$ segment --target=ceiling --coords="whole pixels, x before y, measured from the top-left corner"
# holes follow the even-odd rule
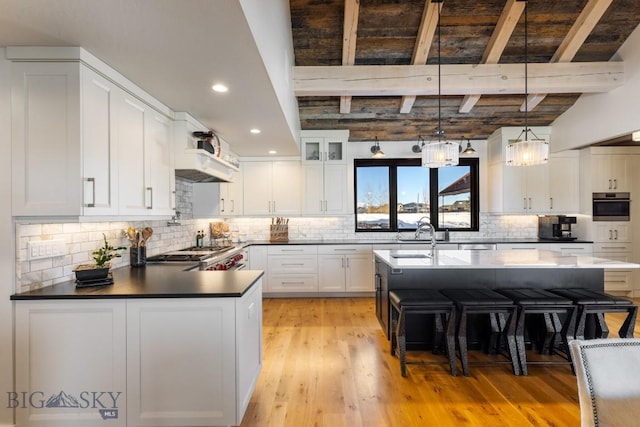
[[[419,134],[428,139],[438,125],[438,116],[446,136],[453,138],[485,139],[499,126],[524,126],[524,33],[523,2],[512,0],[443,0],[441,12],[441,96],[438,97],[436,7],[427,0],[289,0],[295,60],[292,85],[297,95],[301,129],[349,129],[351,141],[385,140],[415,140]],[[254,34],[242,8],[247,0],[0,0],[0,46],[27,45],[54,46],[82,46],[176,111],[187,111],[225,139],[239,156],[263,156],[272,148],[280,155],[298,155],[298,144],[285,117]],[[640,0],[528,0],[528,23],[529,93],[536,96],[538,87],[545,89],[527,115],[530,126],[546,126],[570,107],[583,92],[606,91],[622,83],[622,68],[608,62],[640,22]],[[214,94],[209,87],[220,80],[231,88],[227,94]],[[263,131],[258,136],[248,133],[255,126]]]
[[[105,62],[175,111],[187,111],[227,141],[238,155],[266,155],[270,148],[284,155],[298,155],[297,135],[293,135],[288,125],[239,0],[0,0],[0,46],[81,46]],[[217,82],[224,82],[230,88],[226,94],[215,94],[210,87]],[[250,129],[255,127],[262,131],[259,135],[250,134]]]
[[[436,5],[429,11],[429,0],[290,0],[292,27],[296,65],[296,84],[302,129],[348,128],[352,141],[383,140],[415,140],[419,134],[428,139],[437,128],[439,107],[442,131],[451,138],[485,139],[499,126],[524,126],[524,9],[527,2],[528,25],[529,95],[547,95],[531,98],[532,104],[527,114],[529,126],[546,126],[570,107],[583,92],[607,91],[621,83],[621,79],[608,88],[594,88],[594,80],[604,82],[606,73],[594,74],[595,80],[582,79],[581,71],[572,69],[563,76],[568,79],[552,87],[544,87],[563,73],[554,71],[553,66],[583,66],[587,69],[598,63],[609,61],[640,22],[640,0],[531,0],[524,2],[509,0],[444,0],[441,4],[441,97],[437,90],[438,39]],[[480,68],[477,64],[486,64],[487,70],[503,79],[492,91],[461,78]],[[409,87],[399,80],[414,78],[403,71],[413,64],[425,76],[430,77]],[[399,93],[423,84],[422,93],[417,96],[410,107],[401,112],[407,99]],[[310,90],[300,90],[308,77]],[[363,87],[370,83],[369,87],[359,92],[348,88]],[[508,64],[516,64],[517,68],[505,72]],[[499,92],[510,83],[510,93]],[[350,102],[350,108],[341,108],[341,102]],[[540,66],[540,75],[532,70]],[[329,80],[321,74],[333,74]],[[543,87],[550,92],[536,92]],[[468,96],[482,91],[482,96]]]

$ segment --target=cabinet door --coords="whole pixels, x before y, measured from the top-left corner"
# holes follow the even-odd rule
[[[15,373],[16,391],[26,391],[26,400],[16,407],[16,425],[36,427],[101,427],[106,425],[125,426],[127,413],[126,320],[125,302],[116,300],[104,301],[88,300],[72,301],[16,301],[15,306]],[[104,421],[100,413],[100,409],[113,411],[114,418]],[[100,394],[99,403],[92,399],[92,393]],[[57,406],[46,407],[48,401]],[[74,408],[72,398],[79,405]],[[29,392],[34,398],[29,402]]]
[[[610,165],[612,184],[612,190],[623,192],[632,192],[631,166],[630,168],[631,161],[629,155],[614,154],[616,155],[610,155]]]
[[[301,138],[302,150],[302,162],[311,162],[322,163],[323,159],[323,138]]]
[[[237,425],[241,421],[236,419],[236,323],[234,298],[170,299],[127,301],[127,426],[160,426]]]
[[[325,208],[324,187],[325,189],[324,174],[324,168],[322,164],[305,164],[302,168],[302,214],[320,214],[324,213]]]
[[[349,212],[347,194],[348,190],[347,175],[347,166],[339,164],[326,164],[324,168],[324,213],[330,215],[345,214]]]
[[[324,160],[326,164],[346,164],[345,145],[345,141],[339,138],[328,138],[324,138]]]
[[[547,164],[524,167],[524,171],[525,176],[527,212],[532,213],[545,213],[549,211],[549,169],[548,164]]]
[[[120,214],[145,215],[149,213],[147,201],[147,195],[144,164],[145,160],[145,116],[149,107],[130,96],[122,92],[118,104],[118,148],[119,170],[119,200]]]
[[[114,84],[90,70],[83,67],[81,71],[82,79],[82,109],[81,113],[82,127],[82,161],[84,190],[83,195],[83,210],[85,215],[117,215],[118,211],[118,174],[116,126],[116,93],[117,89]]]
[[[11,64],[12,79],[11,86],[11,128],[12,149],[10,154],[12,158],[12,211],[14,216],[31,215],[79,215],[82,211],[80,125],[80,86],[79,65],[71,63],[37,63],[23,62]]]
[[[528,211],[528,201],[525,192],[525,176],[522,167],[500,165],[503,169],[503,192],[502,196],[503,202],[503,207],[502,211],[505,213],[520,213]]]
[[[564,157],[558,158],[550,157],[549,162],[549,211],[556,214],[569,213],[574,213],[579,211],[579,157]]]
[[[174,175],[172,141],[173,129],[171,120],[151,110],[146,116],[145,130],[145,187],[146,205],[149,209],[148,213],[160,215],[171,215],[175,206],[173,189],[175,177]]]
[[[346,257],[342,255],[321,255],[318,257],[319,267],[319,291],[324,292],[344,292],[346,288],[346,278],[345,274],[346,268]]]
[[[272,213],[279,215],[296,215],[300,213],[300,163],[297,161],[278,161],[273,162],[272,173]]]
[[[244,201],[243,194],[243,176],[242,170],[234,174],[234,182],[220,184],[220,207],[219,211],[221,215],[228,216],[235,216],[242,215],[244,211],[243,202]]]
[[[372,255],[350,255],[346,257],[346,292],[357,292],[361,291],[374,292],[373,264],[373,259]]]
[[[244,180],[244,212],[246,215],[257,214],[271,214],[272,174],[272,162],[247,162],[243,164]]]
[[[610,242],[614,241],[623,242],[630,242],[631,234],[629,223],[613,222],[593,222],[594,236],[594,241],[599,242]]]

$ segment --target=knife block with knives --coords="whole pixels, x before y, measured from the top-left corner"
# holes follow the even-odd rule
[[[288,225],[289,219],[279,217],[277,218],[273,218],[270,227],[270,242],[288,242]]]

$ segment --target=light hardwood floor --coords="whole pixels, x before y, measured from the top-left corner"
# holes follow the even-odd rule
[[[389,344],[374,315],[374,300],[369,298],[321,298],[315,299],[264,299],[264,365],[257,385],[241,426],[328,426],[332,427],[441,426],[580,426],[580,417],[576,381],[568,365],[529,367],[529,376],[513,376],[508,365],[486,366],[470,366],[470,377],[451,377],[445,365],[408,365],[408,378],[401,378],[398,359],[390,354]],[[606,317],[613,337],[620,324],[620,316],[612,315]],[[410,360],[421,358],[444,360],[444,356],[434,356],[429,353],[409,352]],[[640,328],[636,326],[636,338]]]

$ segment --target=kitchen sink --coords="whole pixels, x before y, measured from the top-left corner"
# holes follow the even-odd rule
[[[429,258],[433,258],[432,254],[418,253],[405,252],[401,252],[391,251],[389,255],[393,258],[405,258],[414,259]]]

